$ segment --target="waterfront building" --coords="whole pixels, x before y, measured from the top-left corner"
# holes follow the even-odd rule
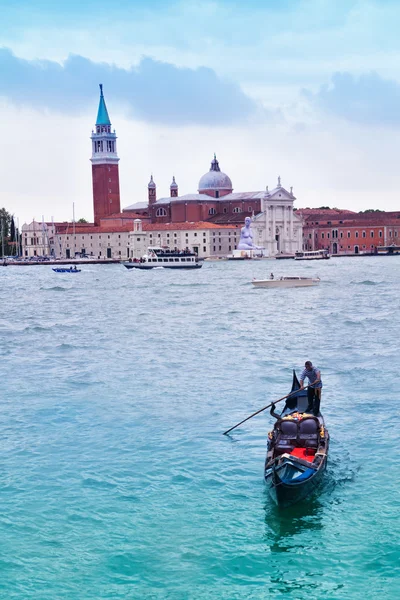
[[[303,220],[303,250],[310,250],[327,249],[332,254],[353,254],[372,253],[376,252],[378,247],[383,246],[398,245],[400,241],[400,212],[384,212],[356,213],[348,210],[336,209],[300,209],[296,212]]]
[[[213,256],[218,257],[225,257],[235,249],[240,239],[241,226],[237,225],[219,225],[208,222],[194,222],[156,224],[144,223],[138,218],[134,224],[134,230],[129,235],[127,258],[141,258],[149,246],[162,246],[180,250],[187,248],[202,258]]]

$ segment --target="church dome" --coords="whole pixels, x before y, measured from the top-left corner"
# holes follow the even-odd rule
[[[202,176],[199,182],[198,191],[200,192],[208,190],[217,190],[232,191],[233,188],[231,180],[225,173],[221,172],[218,162],[215,155],[214,156],[209,172]]]

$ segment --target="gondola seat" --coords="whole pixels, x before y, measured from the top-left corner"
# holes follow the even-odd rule
[[[290,453],[297,444],[298,429],[296,421],[285,420],[281,420],[277,425],[278,433],[274,447],[275,449],[275,455],[279,455],[285,453]]]
[[[309,417],[304,419],[299,422],[298,429],[298,447],[316,448],[318,447],[319,433],[319,423],[318,419],[313,417]]]

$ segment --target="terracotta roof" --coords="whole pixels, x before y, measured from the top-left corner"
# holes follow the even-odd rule
[[[115,226],[106,226],[102,227],[98,226],[91,226],[81,227],[75,232],[78,234],[84,234],[99,233],[101,234],[127,232],[132,231],[133,227],[131,222],[123,225]],[[58,229],[56,233],[63,234],[67,233],[66,229],[62,230]],[[68,234],[73,236],[73,231],[72,228],[68,230]]]
[[[120,212],[122,213],[116,213],[105,217],[101,217],[100,221],[112,219],[117,219],[117,218],[126,220],[128,219],[143,218],[142,215],[137,214],[133,212],[128,212],[130,213],[124,212]]]
[[[218,214],[210,217],[209,221],[219,226],[224,225],[232,227],[236,227],[243,226],[245,217],[251,216],[251,213],[247,213],[241,212],[243,213],[234,213],[229,215],[227,214]]]
[[[213,223],[209,222],[190,222],[168,223],[157,223],[151,224],[147,223],[143,223],[142,227],[144,231],[158,231],[156,230],[164,231],[185,230],[208,229],[231,229],[233,226],[225,225],[217,225]]]

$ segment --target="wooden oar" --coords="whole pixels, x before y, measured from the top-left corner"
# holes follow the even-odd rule
[[[242,424],[258,414],[269,408],[274,404],[274,405],[281,401],[282,401],[299,392],[300,389],[308,389],[306,388],[311,387],[317,383],[318,382],[314,382],[314,384],[310,384],[307,386],[302,387],[304,388],[300,388],[281,398],[273,402],[262,408],[232,427],[223,433],[224,436]]]

